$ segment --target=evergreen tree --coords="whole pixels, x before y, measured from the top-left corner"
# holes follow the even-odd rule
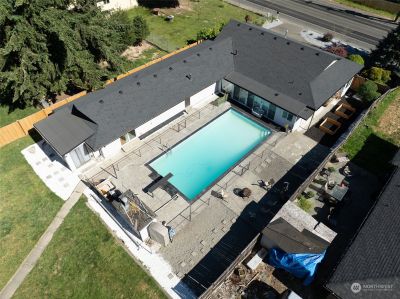
[[[400,73],[400,25],[389,33],[386,38],[380,41],[379,45],[377,47],[371,54],[368,63],[369,66],[376,66],[395,72]]]
[[[39,100],[53,96],[70,88],[77,89],[92,89],[100,87],[105,79],[117,72],[122,72],[127,64],[120,54],[129,42],[126,38],[128,26],[117,28],[117,21],[109,13],[103,12],[96,6],[96,0],[0,0],[0,99],[2,105],[6,104],[11,107],[22,107],[37,103]],[[105,67],[100,67],[100,62],[107,62]]]

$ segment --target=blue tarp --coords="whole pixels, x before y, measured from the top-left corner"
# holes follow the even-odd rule
[[[304,285],[308,285],[312,282],[317,266],[322,260],[325,254],[325,251],[319,254],[304,254],[300,253],[296,254],[289,254],[279,249],[271,249],[269,252],[269,263],[276,268],[281,268],[292,274],[296,277],[301,279],[305,278]]]

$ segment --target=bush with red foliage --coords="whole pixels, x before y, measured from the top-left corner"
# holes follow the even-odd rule
[[[342,46],[332,46],[327,49],[325,49],[329,52],[339,56],[342,57],[346,58],[348,55],[348,51]]]

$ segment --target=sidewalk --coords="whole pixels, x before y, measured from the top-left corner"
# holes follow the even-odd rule
[[[54,234],[58,229],[62,223],[64,219],[69,213],[72,208],[77,202],[81,196],[86,187],[81,181],[75,189],[68,200],[64,204],[59,211],[53,220],[39,240],[31,251],[22,263],[16,272],[6,285],[0,292],[0,299],[8,299],[13,296],[15,292],[36,264],[42,254],[52,239]]]

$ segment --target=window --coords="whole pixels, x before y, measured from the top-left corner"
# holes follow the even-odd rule
[[[130,141],[136,137],[135,131],[133,130],[120,137],[121,143],[122,145]]]
[[[283,110],[282,117],[287,120],[291,122],[293,119],[293,114],[292,114],[287,111]]]

